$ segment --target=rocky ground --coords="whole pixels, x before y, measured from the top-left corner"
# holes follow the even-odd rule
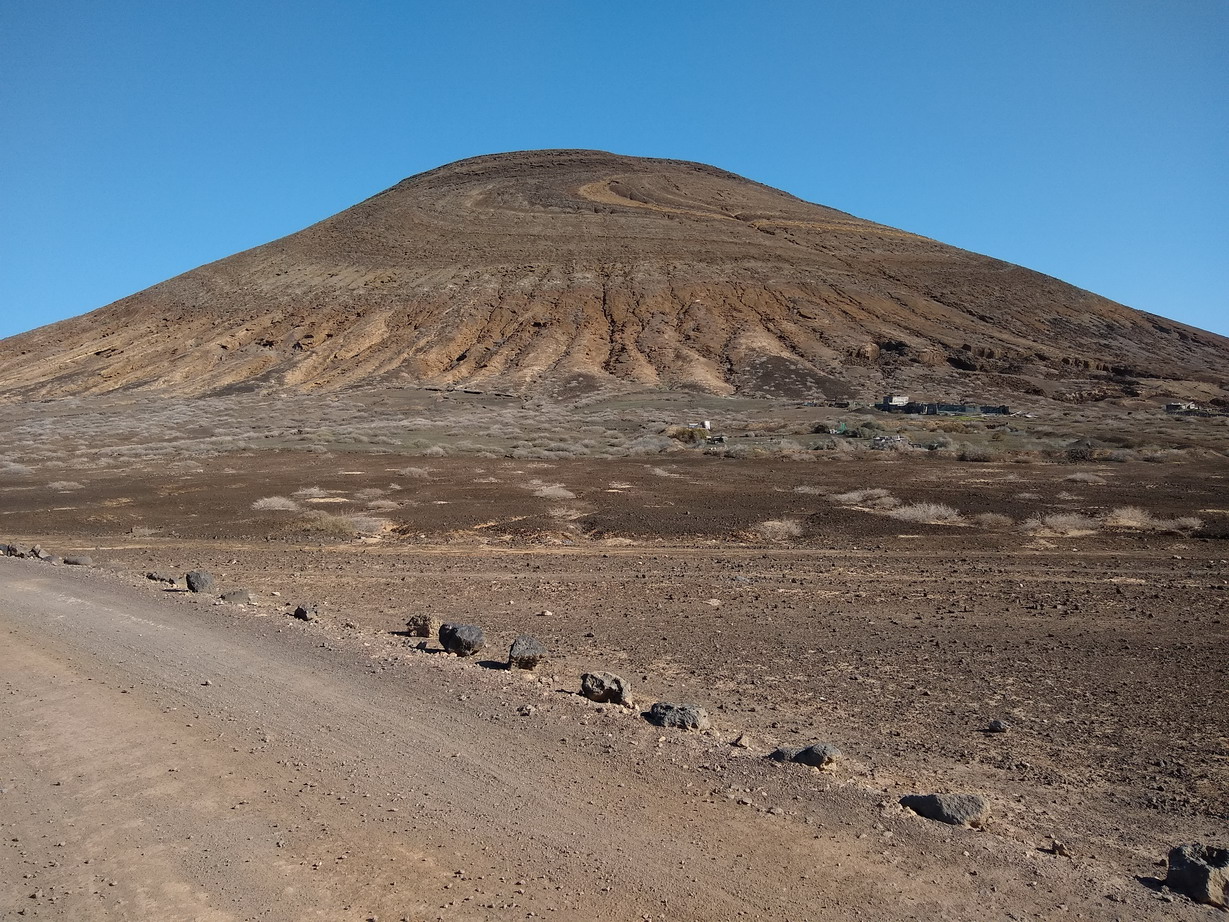
[[[193,466],[86,471],[55,489],[25,474],[4,483],[0,539],[93,558],[91,569],[2,560],[10,647],[5,804],[20,799],[6,879],[22,881],[1,909],[76,919],[87,905],[102,918],[370,918],[738,918],[1208,918],[1209,911],[1158,886],[1172,844],[1225,839],[1229,736],[1222,700],[1229,683],[1225,469],[1222,460],[1116,464],[982,464],[864,455],[860,462],[671,457],[556,461],[270,451],[208,458]],[[254,781],[225,796],[248,802],[270,829],[296,823],[340,838],[333,851],[299,841],[294,863],[239,849],[260,875],[213,851],[172,875],[186,889],[144,905],[134,890],[112,905],[67,871],[57,845],[118,863],[117,887],[155,876],[148,829],[123,836],[99,831],[140,821],[163,831],[162,851],[200,822],[202,835],[218,836],[217,816],[174,811],[147,790],[129,811],[106,777],[161,771],[144,747],[165,745],[167,734],[141,722],[167,704],[191,710],[206,732],[182,735],[216,771],[185,780],[208,788],[229,772]],[[168,638],[157,652],[80,607],[46,607],[93,595],[202,649],[226,639],[200,675],[233,697],[219,710],[199,682],[178,685],[148,659],[193,656]],[[467,660],[420,651],[403,629],[413,615],[481,625],[488,647]],[[984,829],[946,827],[902,809],[900,797],[929,792],[976,792],[990,804]],[[129,738],[136,748],[98,770],[98,788],[56,807],[63,763],[91,772],[91,737]],[[365,843],[357,800],[402,798],[398,846]],[[615,671],[630,683],[638,708],[593,705],[576,696],[582,672]],[[694,733],[652,727],[640,713],[661,699],[704,707],[712,728]],[[533,634],[552,654],[534,680],[500,669],[513,638]],[[778,746],[833,743],[843,756],[824,770],[762,758]],[[441,842],[456,854],[395,898],[370,883],[382,875],[396,881]],[[271,791],[307,766],[323,772],[308,808]],[[217,591],[198,594],[144,577],[201,568],[218,578]],[[37,831],[78,815],[77,828],[99,826],[98,852],[73,848],[69,834]],[[87,685],[133,675],[132,697],[91,700]],[[240,734],[241,767],[207,739],[214,730]],[[423,714],[434,754],[394,767],[425,742],[407,729]],[[284,909],[260,905],[258,892],[275,884],[297,895]],[[217,604],[218,591],[249,588],[255,605]],[[307,886],[294,876],[313,863],[335,883]],[[290,611],[307,600],[318,604],[318,619],[300,623]],[[387,731],[378,714],[405,714],[405,729]]]

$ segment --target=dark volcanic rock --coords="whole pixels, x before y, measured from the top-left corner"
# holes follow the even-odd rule
[[[841,751],[835,746],[825,743],[816,743],[803,749],[794,757],[793,761],[813,767],[826,767],[838,761],[842,755]]]
[[[628,706],[632,704],[630,684],[620,676],[610,673],[586,673],[581,676],[580,694],[587,699],[600,703],[613,703]]]
[[[193,570],[186,574],[186,583],[187,587],[190,591],[195,593],[212,591],[215,587],[216,583],[214,577],[206,571]]]
[[[511,646],[508,661],[509,668],[517,668],[529,670],[535,669],[547,655],[547,651],[544,645],[535,638],[528,635],[521,635],[516,638]]]
[[[1164,883],[1172,889],[1188,896],[1197,902],[1229,909],[1229,848],[1224,848],[1194,843],[1175,847],[1171,850],[1168,857],[1168,872]]]
[[[779,747],[768,754],[767,758],[773,761],[782,762],[793,762],[799,754],[803,751],[804,747],[797,747],[786,746]]]
[[[485,638],[481,628],[471,624],[443,624],[439,630],[439,641],[445,651],[461,656],[469,656],[481,650],[485,644]]]
[[[313,621],[317,619],[318,615],[318,607],[316,603],[301,603],[293,610],[293,617],[306,621]]]
[[[923,817],[952,825],[981,826],[989,816],[989,808],[987,802],[981,796],[973,794],[928,794],[924,795],[906,795],[900,799],[901,805]]]
[[[704,709],[690,704],[678,704],[667,702],[657,702],[652,705],[648,714],[649,721],[661,727],[686,730],[700,731],[708,729],[710,725],[709,719]]]

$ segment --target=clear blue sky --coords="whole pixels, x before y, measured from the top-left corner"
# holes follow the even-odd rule
[[[1126,0],[743,2],[711,0],[348,2],[2,0],[0,27],[0,337],[85,312],[194,267],[300,229],[413,174],[462,157],[520,148],[581,147],[710,162],[815,201],[1036,269],[1142,309],[1229,335],[1229,3],[1224,0]]]

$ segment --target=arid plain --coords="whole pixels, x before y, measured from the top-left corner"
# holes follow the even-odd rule
[[[565,149],[476,157],[418,175],[301,232],[193,271],[80,317],[0,341],[0,569],[0,917],[77,920],[862,919],[889,920],[1209,919],[1220,912],[1164,885],[1170,848],[1195,842],[1224,847],[1229,816],[1229,627],[1229,339],[1115,303],[1041,274],[823,207],[707,165]],[[477,625],[486,645],[463,658],[409,629],[409,622]],[[924,819],[911,795],[963,795],[965,825]],[[537,669],[506,669],[511,643],[529,634],[548,651]],[[617,674],[624,694],[602,702],[578,693],[587,673]],[[657,702],[690,705],[694,730],[651,723]]]
[[[1229,779],[1225,599],[1229,586],[1224,419],[1038,411],[1034,418],[913,420],[897,414],[687,395],[620,396],[565,405],[407,387],[262,401],[252,395],[178,402],[128,396],[2,406],[5,467],[0,529],[8,542],[92,558],[92,568],[3,560],[4,577],[136,606],[194,649],[210,650],[194,631],[222,632],[232,644],[311,657],[312,676],[363,677],[353,702],[373,720],[364,737],[313,697],[318,687],[261,689],[266,662],[196,666],[166,675],[132,664],[141,644],[94,647],[95,618],[43,632],[37,619],[9,625],[8,747],[34,764],[30,784],[51,784],[61,758],[88,779],[96,752],[47,755],[62,727],[27,657],[58,660],[51,673],[190,712],[198,732],[174,725],[213,772],[196,783],[256,785],[233,799],[263,805],[255,823],[276,848],[276,863],[240,842],[201,855],[190,842],[201,816],[163,816],[164,806],[128,823],[159,825],[159,864],[136,829],[94,852],[48,817],[44,792],[7,778],[10,829],[21,827],[3,853],[11,899],[3,909],[48,917],[250,918],[269,894],[296,893],[274,917],[364,918],[739,918],[1204,918],[1209,911],[1159,888],[1169,846],[1223,835]],[[483,626],[488,646],[474,659],[432,655],[404,633],[407,618],[420,614]],[[977,792],[991,804],[983,830],[960,829],[924,820],[898,806],[900,796],[922,792]],[[705,707],[713,726],[700,735],[652,727],[640,715],[656,699]],[[631,683],[638,708],[594,705],[575,694],[587,671],[614,671]],[[501,668],[510,640],[525,632],[543,641],[551,656],[529,681]],[[777,745],[836,744],[844,757],[824,770],[766,760]],[[413,737],[391,752],[377,718],[431,727],[432,760]],[[61,822],[81,828],[116,806],[101,790],[80,798]],[[122,735],[133,714],[96,703],[87,734]],[[905,432],[912,447],[872,450],[873,439],[828,434],[842,423],[866,435]],[[222,887],[219,853],[262,869]],[[137,775],[166,768],[141,747],[120,764]],[[312,778],[290,805],[269,793],[287,772],[299,783]],[[683,425],[705,417],[724,443],[693,442]],[[184,572],[211,571],[217,592],[186,593]],[[538,851],[508,854],[512,832],[551,840]],[[70,870],[74,861],[103,862],[108,885]],[[219,604],[220,591],[250,589],[254,604]],[[248,681],[261,704],[219,703],[219,689],[243,698]],[[548,804],[516,799],[576,783]],[[293,608],[317,602],[318,620],[294,620]],[[482,748],[496,742],[507,761],[493,768]],[[367,839],[376,819],[397,848]],[[541,778],[543,759],[569,780]],[[495,771],[497,790],[469,791]],[[415,817],[396,837],[386,821]]]

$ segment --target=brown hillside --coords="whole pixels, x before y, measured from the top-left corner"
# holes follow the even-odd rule
[[[523,393],[576,394],[601,386],[683,388],[818,399],[895,390],[953,398],[974,395],[1008,401],[1025,393],[1077,399],[1175,394],[1218,398],[1229,384],[1229,339],[1129,308],[1029,270],[850,216],[703,164],[560,150],[483,156],[425,172],[296,234],[189,272],[86,315],[0,341],[0,394],[43,397],[147,387],[185,395],[262,387],[329,388],[380,382],[458,385]]]

